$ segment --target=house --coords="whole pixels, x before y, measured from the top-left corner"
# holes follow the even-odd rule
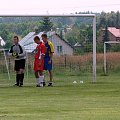
[[[50,41],[53,43],[55,51],[54,54],[57,55],[72,55],[73,53],[73,48],[66,40],[62,39],[59,35],[54,32],[48,32],[47,34]],[[37,34],[35,32],[31,32],[23,38],[19,43],[24,46],[26,51],[28,52],[32,52],[36,47],[37,46],[34,42],[34,38],[35,36],[39,36],[41,40],[41,34],[42,36],[43,32],[41,32]]]
[[[1,38],[1,35],[0,37],[0,47],[5,45],[5,41]]]
[[[76,44],[75,42],[74,48],[80,48],[84,46],[80,43],[78,42],[77,42]]]
[[[114,27],[108,27],[108,33],[110,42],[111,41],[120,41],[120,29],[118,29]],[[101,31],[98,37],[97,41],[99,42],[103,42],[103,37],[105,29],[104,31],[104,29],[102,30]]]

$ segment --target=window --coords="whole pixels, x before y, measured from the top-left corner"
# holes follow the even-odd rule
[[[62,46],[57,46],[57,51],[58,53],[62,53]]]
[[[116,37],[116,41],[120,41],[120,37]]]

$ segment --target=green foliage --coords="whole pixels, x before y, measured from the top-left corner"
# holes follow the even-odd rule
[[[46,32],[51,31],[53,24],[50,20],[50,18],[48,17],[44,17],[40,27],[39,28],[40,31],[45,31]]]
[[[110,51],[115,52],[120,52],[120,44],[115,44],[117,45],[111,45]]]
[[[84,52],[92,52],[93,50],[93,48],[92,43],[86,43],[84,46]]]
[[[6,44],[6,46],[4,47],[9,48],[10,47],[12,43],[12,39],[14,35],[18,35],[18,36],[22,37],[26,36],[29,32],[34,31],[34,28],[36,24],[39,26],[42,24],[38,22],[28,22],[14,23],[10,22],[12,23],[4,23],[2,24],[1,22],[0,27],[0,36],[5,40]]]
[[[22,38],[30,32],[35,30],[36,25],[38,29],[38,32],[43,31],[52,31],[50,30],[56,31],[59,35],[63,30],[62,34],[63,38],[64,38],[72,45],[73,45],[77,42],[84,45],[87,42],[92,42],[93,37],[92,34],[92,18],[86,17],[88,18],[82,17],[50,17],[52,18],[46,17],[6,17],[1,17],[0,20],[0,36],[4,38],[5,42],[7,42],[7,47],[11,44],[11,40],[13,35],[16,34],[20,36]],[[109,27],[113,27],[120,28],[120,15],[119,11],[115,12],[112,11],[108,13],[103,12],[99,13],[96,13],[97,17],[97,35],[99,34],[99,30],[105,28],[106,24]],[[88,14],[92,12],[87,11],[89,12],[82,12],[84,13],[78,12],[75,13],[77,14]],[[107,33],[105,33],[104,38],[105,38],[104,41],[107,37]],[[98,48],[99,50],[97,51],[101,51],[102,48],[100,48],[101,44]],[[5,30],[9,31],[7,36]],[[67,28],[69,28],[72,30],[67,31]]]
[[[81,35],[80,32],[80,30],[78,26],[74,26],[70,32],[69,32],[65,35],[65,39],[67,39],[70,43],[70,44],[74,45],[76,42],[80,42],[81,44],[82,40],[82,39],[80,35]]]
[[[104,49],[104,44],[102,43],[98,43],[96,47],[97,51],[97,53],[103,53]]]
[[[109,36],[108,29],[107,25],[106,25],[103,36],[103,42],[109,41]]]
[[[106,25],[103,36],[103,43],[109,41],[109,36],[108,29],[107,25]],[[106,49],[109,50],[111,46],[110,44],[106,44]]]
[[[11,46],[12,42],[13,33],[9,32],[9,30],[5,29],[4,29],[0,31],[0,35],[3,39],[3,41],[4,39],[6,43],[5,48],[9,48]]]
[[[115,12],[111,11],[110,13],[101,12],[101,14],[97,16],[97,27],[98,29],[103,28],[105,28],[106,25],[110,27],[120,27],[120,15],[119,11]]]
[[[75,24],[72,28],[72,30],[70,32],[66,33],[65,38],[73,45],[78,42],[82,44],[84,44],[86,42],[92,42],[92,29],[91,25],[89,25],[81,24],[80,26],[77,24]]]
[[[74,54],[77,55],[83,55],[85,52],[83,47],[79,47],[74,49]]]
[[[119,11],[117,11],[116,16],[116,28],[120,28],[120,15]]]

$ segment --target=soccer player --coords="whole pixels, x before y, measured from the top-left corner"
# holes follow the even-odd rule
[[[16,81],[15,86],[17,86],[22,87],[23,85],[24,73],[25,65],[26,53],[24,48],[22,48],[24,47],[19,44],[19,40],[18,36],[14,36],[13,41],[13,45],[12,45],[8,54],[10,56],[11,56],[15,58],[15,64],[14,68],[16,72]]]
[[[49,74],[50,82],[49,80],[48,86],[52,86],[53,84],[53,82],[52,78],[53,80],[52,66],[52,60],[54,51],[54,47],[51,41],[48,40],[47,35],[48,34],[42,34],[41,36],[44,43],[46,47],[46,51],[44,59],[44,70],[48,70]],[[44,82],[44,84],[45,84],[45,83]]]
[[[46,49],[44,43],[40,41],[40,39],[37,35],[34,39],[34,41],[37,45],[36,49],[34,50],[35,54],[34,67],[35,75],[36,79],[36,83],[37,83],[36,87],[43,87],[44,73],[43,75],[44,65],[44,61],[45,51]]]

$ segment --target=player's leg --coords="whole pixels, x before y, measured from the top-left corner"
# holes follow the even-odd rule
[[[52,66],[52,62],[49,64],[48,65],[47,69],[49,73],[49,81],[48,86],[53,86],[53,77]]]
[[[41,64],[38,66],[39,70],[39,83],[40,87],[43,87],[44,76],[43,72],[44,66],[44,60],[42,60]],[[40,61],[39,60],[39,62],[40,62]]]
[[[19,87],[22,87],[23,83],[24,75],[25,61],[25,59],[21,59],[23,60],[16,60],[17,62],[17,72],[18,76],[17,74],[18,77]]]
[[[36,83],[36,87],[40,87],[39,82],[39,72],[37,71],[35,71]]]
[[[51,58],[45,58],[44,61],[44,70],[47,70],[49,73],[49,80],[50,78],[48,85],[48,86],[52,86],[53,73],[52,72],[52,61],[50,65],[48,62],[50,59]]]
[[[48,61],[45,57],[44,62],[44,70],[47,71]],[[46,81],[44,76],[43,85],[44,86],[46,86]]]
[[[19,75],[17,70],[16,73],[16,83],[14,84],[15,86],[19,86]]]
[[[20,71],[19,69],[20,75],[20,82],[19,80],[20,84],[20,88],[23,84],[24,76],[25,63],[25,59],[21,59],[23,60],[20,60],[20,65],[19,63],[20,67],[19,65]]]
[[[48,70],[49,74],[50,81],[49,82],[48,86],[52,86],[53,84],[53,74],[52,70]]]
[[[23,86],[24,74],[24,69],[20,69],[19,74],[20,75],[19,84],[20,87]]]
[[[34,72],[36,80],[36,87],[39,87],[39,80],[38,67],[38,60],[36,58],[34,61]]]
[[[44,70],[39,70],[39,83],[40,87],[43,87],[44,76],[43,71]]]
[[[46,86],[45,78],[44,76],[43,85],[44,86]]]
[[[18,62],[19,61],[15,60],[15,64],[14,69],[16,72],[16,81],[15,86],[19,86],[19,78],[20,80],[19,69]]]

